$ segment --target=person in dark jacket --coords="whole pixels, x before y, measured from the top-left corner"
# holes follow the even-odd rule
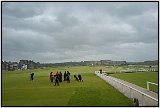
[[[100,69],[100,74],[102,74],[102,69]]]
[[[55,85],[54,86],[58,85],[59,87],[59,77],[58,70],[55,76]]]
[[[55,85],[54,86],[58,85],[59,87],[59,79],[56,75],[55,78]]]
[[[139,102],[137,98],[134,98],[133,101],[133,106],[139,106]]]
[[[64,81],[66,81],[66,77],[67,75],[65,70],[64,77]]]
[[[69,71],[67,71],[67,75],[66,78],[69,83],[70,83],[70,75]]]
[[[34,74],[34,73],[29,74],[31,75],[31,79],[33,82],[34,76],[33,78]]]
[[[62,82],[62,73],[60,71],[59,76],[59,82]]]

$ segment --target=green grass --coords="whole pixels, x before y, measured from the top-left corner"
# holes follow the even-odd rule
[[[148,88],[145,86],[147,86],[146,82],[148,81],[156,83],[158,83],[158,72],[137,72],[135,73],[130,73],[116,74],[110,74],[111,76],[124,80],[132,83],[142,87],[144,88]],[[158,86],[154,85],[150,85],[150,90],[155,92],[158,93]]]
[[[53,68],[41,69],[25,71],[15,71],[11,72],[5,71],[2,72],[2,106],[130,106],[132,105],[132,101],[119,92],[107,83],[98,77],[94,74],[94,71],[98,70],[104,67],[90,67],[84,66],[82,67],[61,67]],[[65,70],[69,70],[71,74],[71,83],[64,82],[60,83],[60,86],[54,86],[54,84],[50,82],[49,78],[49,74],[51,71],[55,74],[57,70],[62,72],[63,74]],[[84,81],[80,82],[74,81],[73,74],[79,75],[77,74],[81,74]],[[30,74],[31,72],[35,72],[34,81],[30,81]]]

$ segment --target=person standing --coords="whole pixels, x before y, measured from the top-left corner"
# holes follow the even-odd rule
[[[67,80],[70,84],[70,74],[68,70],[67,73]]]
[[[53,82],[53,74],[52,73],[54,72],[51,72],[50,75],[50,81]]]
[[[34,74],[34,73],[29,74],[31,75],[31,79],[33,82],[34,76],[33,78]]]
[[[59,77],[59,74],[57,70],[56,76]]]
[[[133,106],[139,106],[139,100],[137,98],[133,98]]]
[[[55,77],[55,85],[54,86],[58,85],[59,87],[59,77],[58,70]]]
[[[66,81],[66,77],[67,75],[65,70],[64,77],[64,81]]]
[[[102,69],[100,69],[100,74],[102,74]]]
[[[60,71],[59,76],[59,81],[62,82],[62,73]]]

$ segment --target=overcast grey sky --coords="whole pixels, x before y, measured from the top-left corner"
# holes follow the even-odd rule
[[[158,2],[90,2],[3,2],[2,5],[2,60],[9,61],[18,61],[22,59],[34,60],[34,61],[43,63],[50,62],[54,63],[59,62],[75,61],[98,60],[106,59],[113,60],[139,61],[150,60],[158,60]]]

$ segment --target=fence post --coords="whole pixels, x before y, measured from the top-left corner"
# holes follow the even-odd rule
[[[115,80],[115,87],[117,90],[117,82]]]
[[[123,92],[123,83],[122,85],[122,94]]]
[[[147,80],[147,89],[149,92],[149,82]]]
[[[132,98],[132,88],[130,88],[130,98]]]
[[[142,106],[144,106],[144,94],[142,94],[142,101],[141,99],[142,103]]]

